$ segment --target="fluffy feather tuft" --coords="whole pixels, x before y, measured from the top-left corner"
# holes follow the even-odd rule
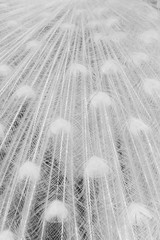
[[[0,67],[0,76],[5,77],[7,77],[10,73],[11,72],[11,68],[7,65],[5,64],[1,64]]]
[[[127,213],[128,213],[128,218],[131,225],[140,225],[146,223],[146,221],[152,219],[153,217],[153,216],[150,210],[148,210],[146,206],[144,204],[138,203],[137,203],[134,202],[129,205]]]
[[[128,123],[130,132],[134,135],[137,136],[142,132],[143,132],[147,133],[150,129],[148,125],[144,123],[141,119],[133,117],[130,117],[129,121]]]
[[[105,62],[104,63],[101,68],[102,73],[104,74],[115,73],[120,71],[120,67],[116,61],[114,60],[108,60]]]
[[[26,44],[26,50],[38,50],[40,47],[40,42],[36,40],[30,40],[32,41],[28,41]]]
[[[5,230],[1,232],[0,233],[0,240],[14,240],[15,239],[13,233],[9,230]]]
[[[108,96],[108,94],[104,92],[100,92],[92,94],[92,96],[90,98],[90,102],[93,107],[97,108],[104,105],[107,106],[113,105],[112,104],[112,100],[110,96]]]
[[[82,64],[74,63],[70,66],[69,70],[70,74],[76,75],[78,73],[82,73],[80,74],[86,75],[88,72],[87,68],[83,65]]]
[[[26,178],[29,178],[34,181],[38,181],[40,176],[40,170],[39,166],[36,165],[36,164],[29,161],[25,161],[27,162],[23,163],[19,170],[19,179],[22,180]]]
[[[87,162],[85,166],[84,173],[85,177],[90,178],[97,178],[104,177],[104,176],[109,174],[110,172],[111,174],[111,170],[107,164],[106,160],[103,159],[96,156],[92,156]]]
[[[53,200],[55,201],[51,202],[46,210],[45,216],[45,220],[49,222],[52,222],[54,218],[57,218],[58,222],[62,222],[66,220],[68,216],[68,211],[64,203],[58,200]]]
[[[134,64],[138,67],[139,67],[143,64],[149,62],[149,57],[146,53],[140,52],[135,52],[131,57]]]
[[[144,90],[147,94],[152,95],[152,94],[160,92],[160,82],[158,80],[154,79],[152,79],[148,78],[144,80],[144,85],[143,83]]]
[[[34,98],[36,94],[35,93],[35,92],[32,87],[31,87],[27,85],[22,85],[24,86],[20,86],[15,92],[15,96],[18,98],[26,97],[27,98]]]
[[[57,119],[52,123],[50,128],[51,132],[51,133],[55,134],[59,134],[61,131],[66,133],[70,133],[71,131],[71,124],[67,121],[65,119],[59,118]]]
[[[148,44],[152,43],[156,41],[159,41],[160,36],[157,31],[156,31],[152,29],[147,31],[146,31],[141,34],[140,33],[139,39],[146,44]]]

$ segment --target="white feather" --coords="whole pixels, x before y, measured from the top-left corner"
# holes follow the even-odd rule
[[[102,73],[105,74],[109,74],[111,72],[115,73],[113,72],[119,72],[120,71],[120,67],[116,61],[114,60],[109,60],[105,62],[104,63],[101,68]]]
[[[26,50],[36,50],[40,48],[40,42],[36,40],[30,40],[32,41],[28,41],[26,44]]]
[[[5,230],[1,232],[0,233],[0,240],[14,240],[15,239],[13,233],[9,230]]]
[[[103,159],[96,156],[92,156],[87,162],[85,166],[84,173],[86,177],[91,178],[97,178],[104,177],[104,176],[109,174],[110,172],[111,174],[111,170],[107,164],[106,160]]]
[[[114,27],[114,26],[119,24],[119,18],[115,17],[111,17],[107,19],[105,25],[108,29],[109,28]]]
[[[146,53],[140,52],[135,52],[131,57],[133,62],[136,66],[140,66],[144,63],[150,62],[149,61],[149,57]]]
[[[110,33],[112,34],[108,37],[111,39],[111,40],[117,43],[126,42],[127,40],[127,33],[125,32],[119,31],[117,32]]]
[[[68,215],[68,211],[64,203],[58,200],[54,200],[54,201],[50,203],[46,210],[45,216],[45,220],[51,223],[56,216],[59,222],[63,222],[63,221],[67,220]]]
[[[112,105],[112,100],[108,94],[104,92],[96,92],[98,93],[93,93],[91,97],[90,98],[90,102],[93,107],[97,108],[104,105],[108,106]]]
[[[17,27],[18,26],[18,22],[13,20],[9,21],[7,22],[9,23],[7,23],[9,27]]]
[[[156,31],[152,29],[147,31],[146,31],[140,34],[139,39],[146,44],[149,44],[156,41],[159,41],[160,36],[157,31]]]
[[[139,135],[141,131],[146,133],[150,130],[149,126],[140,119],[139,118],[131,117],[130,118],[128,122],[130,132],[134,135],[137,136]]]
[[[7,65],[5,64],[1,64],[0,67],[0,76],[5,77],[7,77],[10,73],[11,72],[11,68]]]
[[[35,93],[35,92],[32,87],[31,87],[27,85],[23,85],[19,87],[15,92],[15,96],[18,98],[26,97],[29,98],[34,98],[36,94]]]
[[[146,223],[146,221],[152,219],[153,217],[152,213],[148,210],[146,206],[140,203],[136,203],[134,202],[129,205],[127,213],[128,213],[128,217],[129,221],[131,224],[132,225],[140,225],[144,223]]]
[[[71,124],[67,121],[61,118],[59,118],[57,119],[52,123],[50,128],[51,132],[51,133],[55,134],[59,134],[59,132],[64,131],[62,132],[69,133],[71,132]]]
[[[75,74],[80,73],[86,75],[88,72],[87,68],[83,65],[82,64],[74,63],[70,66],[69,71],[70,73],[74,75],[77,75]]]
[[[29,161],[25,161],[27,162],[23,163],[19,170],[19,179],[22,180],[26,178],[29,178],[34,181],[38,181],[38,180],[40,176],[40,170],[39,166],[36,165],[36,164]]]
[[[75,24],[71,23],[64,23],[61,25],[61,29],[66,30],[73,30],[71,31],[75,30],[76,26]]]
[[[151,95],[155,93],[159,93],[160,91],[160,82],[156,79],[152,79],[148,78],[144,80],[144,85],[143,83],[144,90],[147,94]]]

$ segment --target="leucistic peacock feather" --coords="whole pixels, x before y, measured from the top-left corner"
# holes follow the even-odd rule
[[[160,13],[144,1],[130,0],[31,0],[8,0],[0,2],[0,240],[160,240],[160,235]]]

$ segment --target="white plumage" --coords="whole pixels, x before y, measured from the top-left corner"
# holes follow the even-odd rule
[[[57,217],[58,221],[62,222],[67,219],[68,215],[68,211],[66,207],[63,203],[63,202],[56,200],[51,203],[50,204],[46,210],[46,212],[45,217],[46,221],[53,221],[54,218]]]
[[[0,0],[0,240],[160,240],[160,234],[160,56],[160,14],[158,10],[158,1],[155,7],[141,0],[46,0]]]
[[[36,164],[29,161],[25,161],[27,162],[23,163],[19,170],[19,176],[20,180],[23,180],[25,178],[29,178],[34,181],[38,181],[39,177],[40,177],[39,174],[40,176],[39,171],[40,173],[39,169],[40,170],[38,166],[36,166]]]

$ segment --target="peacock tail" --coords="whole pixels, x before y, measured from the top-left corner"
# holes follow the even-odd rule
[[[157,0],[154,8],[145,1],[139,0],[35,0],[0,0],[0,7],[0,240],[160,240],[160,14]]]

